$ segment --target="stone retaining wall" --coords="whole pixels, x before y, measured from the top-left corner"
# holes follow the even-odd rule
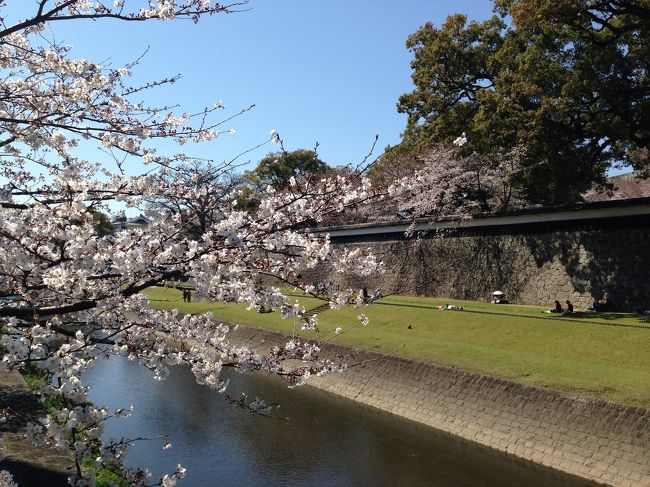
[[[577,224],[571,229],[539,225],[534,226],[475,229],[468,233],[460,229],[441,236],[428,235],[420,239],[404,239],[402,234],[375,236],[369,235],[343,239],[332,238],[333,244],[349,247],[369,247],[386,264],[386,274],[380,277],[361,279],[352,275],[338,274],[324,265],[303,277],[307,281],[337,283],[342,287],[379,289],[384,293],[449,297],[457,299],[489,300],[494,290],[502,290],[511,302],[551,307],[556,298],[563,303],[569,298],[577,308],[585,308],[593,302],[594,297],[601,299],[606,295],[619,310],[650,310],[650,230],[647,219],[638,218],[616,225],[612,222]]]
[[[650,411],[603,401],[572,396],[563,393],[445,367],[328,344],[324,348],[324,355],[341,354],[352,357],[349,362],[357,365],[342,373],[312,380],[311,385],[369,406],[384,410],[495,449],[575,475],[614,486],[627,487],[646,487],[650,485]],[[281,334],[241,327],[234,332],[233,341],[265,349],[285,341]]]

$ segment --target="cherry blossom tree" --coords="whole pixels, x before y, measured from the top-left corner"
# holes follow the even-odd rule
[[[523,205],[525,201],[513,182],[521,168],[522,148],[516,148],[510,151],[487,156],[474,153],[466,155],[461,152],[466,140],[464,133],[454,141],[454,146],[435,146],[422,151],[415,155],[401,155],[390,164],[397,167],[392,171],[398,176],[390,186],[390,191],[394,196],[399,212],[414,218],[468,217],[474,214],[505,210]]]
[[[345,369],[345,362],[320,359],[318,345],[296,337],[265,355],[229,343],[229,328],[210,315],[193,316],[152,309],[142,291],[188,274],[196,284],[196,297],[272,308],[310,329],[316,321],[275,287],[259,287],[260,278],[273,278],[283,285],[298,286],[297,275],[325,261],[340,271],[370,274],[382,267],[367,250],[335,250],[326,235],[311,233],[309,222],[318,222],[374,196],[370,183],[359,175],[292,182],[286,191],[267,190],[255,214],[237,210],[236,195],[224,193],[201,202],[202,210],[220,215],[207,221],[200,238],[189,239],[185,228],[194,222],[161,206],[146,206],[151,201],[178,201],[199,196],[193,178],[173,177],[176,172],[182,174],[191,158],[184,153],[163,152],[158,141],[180,145],[213,140],[223,132],[226,119],[219,119],[220,104],[192,113],[181,113],[171,106],[149,106],[139,100],[144,92],[174,81],[174,77],[133,86],[129,79],[138,62],[119,67],[73,58],[70,49],[47,37],[46,24],[111,18],[131,22],[185,18],[197,21],[204,16],[235,11],[242,3],[222,4],[207,0],[117,0],[111,3],[86,0],[37,0],[31,17],[11,24],[0,14],[0,294],[9,297],[0,303],[0,323],[3,327],[4,366],[10,370],[36,363],[52,380],[41,392],[56,405],[47,417],[26,427],[33,442],[73,454],[77,466],[71,484],[93,485],[93,473],[81,468],[85,459],[110,469],[123,458],[133,440],[107,441],[101,438],[102,426],[108,417],[129,415],[128,408],[115,411],[87,403],[87,390],[78,377],[98,358],[119,353],[150,368],[156,378],[164,378],[170,365],[189,364],[198,382],[224,392],[227,385],[219,376],[223,368],[280,374],[291,384],[303,384],[308,377]],[[149,226],[99,235],[92,213],[120,208],[147,209]],[[124,468],[120,473],[130,485],[174,485],[185,471],[182,467],[158,480],[139,468]],[[92,145],[113,155],[114,164],[79,156],[79,148]],[[237,400],[252,412],[264,413],[268,406],[262,401]],[[333,307],[349,301],[352,290],[331,295]],[[278,142],[278,134],[272,130],[268,142]],[[1,472],[0,477],[10,482],[10,473]],[[312,283],[303,290],[314,292]]]
[[[200,236],[206,233],[211,225],[225,216],[222,212],[227,200],[234,191],[242,188],[242,176],[236,173],[236,169],[227,163],[215,164],[212,161],[196,160],[170,168],[163,167],[155,173],[153,184],[162,186],[170,189],[163,192],[149,202],[154,208],[163,209],[173,215],[179,215],[183,225],[189,229],[191,235]],[[180,193],[172,188],[179,186],[185,191],[191,187],[190,193]]]

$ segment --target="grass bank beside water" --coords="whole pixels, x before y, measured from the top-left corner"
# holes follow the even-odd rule
[[[346,307],[340,310],[327,310],[319,313],[319,332],[300,332],[304,337],[328,339],[339,325],[345,330],[358,324],[356,316],[363,312],[371,321],[367,327],[357,326],[335,338],[336,343],[491,375],[524,383],[646,408],[650,408],[650,321],[648,317],[618,314],[577,313],[561,316],[545,314],[540,307],[512,305],[495,305],[480,302],[401,296],[388,296],[365,308]],[[217,319],[289,334],[296,327],[292,320],[282,320],[278,313],[258,313],[254,310],[247,311],[243,305],[202,302],[184,303],[179,289],[155,288],[146,292],[152,306],[190,313],[212,312]],[[322,305],[324,301],[293,293],[291,297],[309,309]],[[464,311],[443,311],[435,308],[444,304],[453,304],[464,307]]]

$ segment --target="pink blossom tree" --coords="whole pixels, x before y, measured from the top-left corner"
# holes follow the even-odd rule
[[[414,218],[426,217],[432,219],[444,217],[468,217],[473,214],[500,211],[523,205],[524,200],[513,181],[521,167],[522,150],[518,148],[509,152],[483,156],[474,153],[467,155],[463,154],[461,149],[466,141],[464,134],[456,139],[453,146],[437,146],[426,149],[415,155],[400,156],[391,164],[397,167],[391,171],[398,176],[390,186],[389,190],[396,200],[399,211]]]
[[[0,292],[9,298],[0,302],[0,322],[4,329],[4,366],[10,370],[37,363],[53,380],[41,390],[43,397],[56,398],[58,406],[42,421],[27,425],[29,437],[38,444],[73,453],[77,468],[71,483],[78,485],[92,484],[92,475],[81,467],[85,457],[108,468],[122,458],[132,441],[105,442],[100,435],[106,418],[128,414],[128,410],[111,411],[86,402],[87,389],[78,378],[100,356],[116,354],[127,356],[152,370],[156,378],[164,378],[170,365],[189,364],[199,383],[224,391],[226,384],[219,377],[223,367],[283,375],[293,384],[301,384],[310,376],[345,369],[345,363],[318,358],[319,345],[295,338],[266,356],[228,343],[229,328],[209,315],[194,316],[152,309],[142,291],[182,276],[191,276],[196,284],[196,297],[273,308],[286,318],[295,318],[307,329],[316,322],[276,287],[260,288],[258,279],[271,276],[284,285],[297,286],[297,275],[326,261],[336,269],[366,275],[381,267],[369,252],[336,250],[325,235],[312,234],[306,222],[317,222],[373,196],[369,182],[358,175],[292,182],[287,191],[267,190],[254,214],[238,211],[235,194],[199,200],[201,211],[219,215],[206,221],[200,238],[188,239],[185,227],[194,223],[160,205],[147,207],[149,226],[99,236],[92,213],[114,209],[119,205],[144,210],[150,201],[178,201],[186,208],[193,204],[187,198],[204,196],[191,177],[173,177],[174,171],[186,171],[187,154],[162,152],[156,141],[180,144],[212,140],[224,131],[218,104],[194,113],[177,113],[173,107],[149,107],[138,101],[142,92],[173,81],[169,78],[134,87],[128,77],[138,62],[118,68],[72,57],[68,49],[47,36],[45,25],[56,22],[113,19],[134,22],[187,18],[198,21],[202,16],[229,12],[241,4],[224,5],[208,0],[163,0],[99,2],[87,0],[38,0],[32,17],[9,25],[0,15]],[[127,467],[121,474],[132,485],[173,485],[185,470],[180,468],[160,479],[148,479],[145,471]],[[77,147],[92,144],[115,155],[113,166],[79,157]],[[264,401],[239,401],[252,412],[265,412]],[[332,305],[349,301],[352,290],[332,295]],[[193,344],[179,349],[170,345],[170,339]],[[278,142],[278,134],[272,130],[268,142]],[[299,367],[287,365],[289,360],[301,362]],[[128,177],[140,166],[140,174]]]

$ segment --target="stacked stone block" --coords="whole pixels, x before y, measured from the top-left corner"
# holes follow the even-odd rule
[[[602,228],[598,229],[580,228],[570,231],[554,231],[535,233],[502,232],[497,234],[477,234],[469,236],[457,236],[453,233],[440,237],[404,240],[397,233],[394,240],[364,242],[361,237],[358,242],[337,243],[336,237],[332,239],[333,244],[350,247],[370,247],[386,264],[386,272],[382,277],[362,278],[333,272],[331,268],[323,266],[304,276],[305,280],[337,283],[343,287],[378,289],[385,293],[449,297],[456,299],[489,300],[494,290],[504,291],[509,300],[516,303],[549,306],[557,299],[563,303],[569,298],[577,309],[588,307],[594,300],[608,297],[619,310],[650,310],[650,228]]]

